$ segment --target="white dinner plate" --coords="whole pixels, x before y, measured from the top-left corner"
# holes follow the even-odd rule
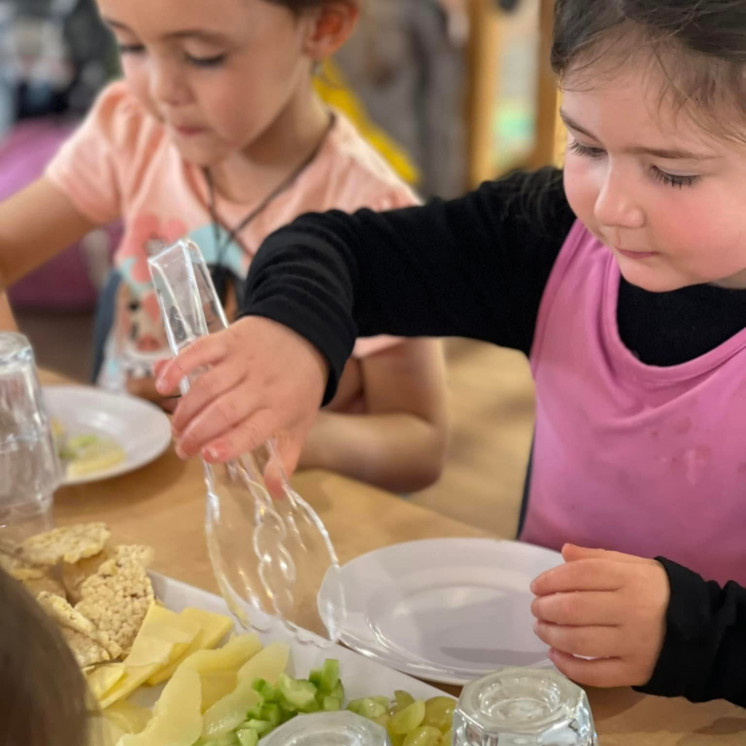
[[[42,388],[48,415],[62,424],[67,432],[72,435],[89,433],[110,438],[125,450],[125,459],[112,467],[83,476],[64,479],[66,485],[80,484],[114,477],[137,469],[152,461],[164,452],[171,442],[171,427],[167,417],[160,409],[150,402],[125,394],[112,393],[95,387],[75,386],[47,386]]]
[[[404,673],[440,683],[462,684],[505,666],[551,666],[545,645],[534,635],[529,586],[532,579],[544,571],[562,563],[561,555],[554,551],[519,542],[485,539],[450,538],[408,542],[376,550],[355,559],[342,567],[341,577],[347,604],[347,615],[341,641],[358,651]],[[323,604],[326,593],[323,585],[319,595],[319,607]]]

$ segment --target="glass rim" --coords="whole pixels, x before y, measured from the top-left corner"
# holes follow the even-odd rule
[[[0,361],[9,362],[19,359],[24,353],[27,354],[32,348],[30,341],[27,337],[19,332],[11,331],[0,331]]]
[[[574,711],[587,696],[582,688],[558,672],[550,669],[521,668],[507,667],[467,684],[462,691],[456,711],[479,730],[486,732],[496,729],[507,727],[528,735],[574,719]],[[506,713],[487,713],[483,705],[483,699],[492,693],[498,694],[500,684],[505,684],[517,679],[532,680],[538,684],[543,680],[549,682],[557,691],[558,697],[557,702],[549,711],[528,721],[520,722]]]

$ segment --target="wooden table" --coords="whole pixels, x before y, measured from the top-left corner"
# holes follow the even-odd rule
[[[216,591],[203,536],[204,489],[200,462],[183,463],[170,451],[149,466],[116,479],[61,489],[55,497],[55,518],[59,525],[88,521],[106,521],[111,527],[115,541],[147,543],[156,548],[155,570],[208,590]],[[313,505],[327,526],[342,563],[372,549],[409,540],[442,537],[482,537],[488,535],[478,529],[443,516],[372,487],[330,473],[313,471],[296,475],[294,487]],[[650,698],[627,689],[589,690],[589,696],[602,746],[693,746],[746,744],[746,711],[721,701],[695,705],[680,699]]]

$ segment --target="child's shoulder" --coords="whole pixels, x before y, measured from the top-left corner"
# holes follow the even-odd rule
[[[342,200],[350,203],[339,205],[340,209],[353,210],[365,206],[378,210],[389,209],[417,204],[419,200],[412,188],[397,174],[393,168],[360,133],[351,121],[341,112],[335,111],[335,121],[326,152],[327,170],[333,178],[329,182],[339,186],[338,197]]]
[[[96,130],[114,147],[120,150],[132,152],[144,149],[151,150],[166,137],[163,127],[142,105],[133,94],[125,81],[120,80],[109,84],[99,95],[87,118],[88,127]]]

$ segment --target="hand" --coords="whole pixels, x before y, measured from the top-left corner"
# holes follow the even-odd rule
[[[582,548],[567,544],[562,551],[566,564],[545,572],[532,582],[531,590],[537,597],[530,608],[536,618],[535,631],[539,638],[551,647],[550,657],[557,668],[570,678],[582,684],[603,687],[644,685],[650,680],[663,645],[666,627],[665,618],[670,596],[670,589],[667,574],[658,562],[615,552]]]
[[[208,462],[227,461],[256,448],[271,436],[277,436],[284,469],[290,474],[294,471],[303,442],[321,403],[327,376],[327,362],[310,343],[285,326],[261,317],[245,317],[221,332],[199,339],[173,360],[158,364],[156,388],[163,396],[175,392],[181,380],[204,367],[210,368],[192,383],[189,391],[180,401],[173,415],[172,425],[179,455],[184,459],[199,453]]]

